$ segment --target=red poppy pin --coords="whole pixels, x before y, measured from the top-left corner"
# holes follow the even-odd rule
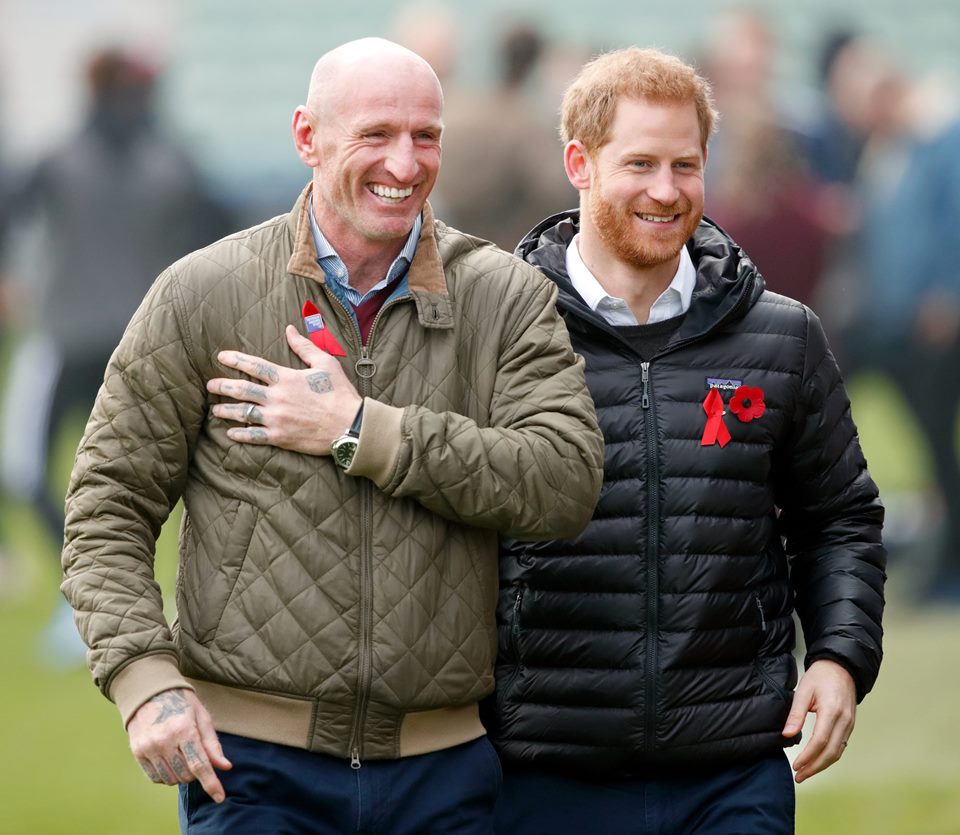
[[[730,401],[730,411],[742,422],[747,423],[762,416],[766,410],[763,392],[761,388],[741,385],[735,391]]]

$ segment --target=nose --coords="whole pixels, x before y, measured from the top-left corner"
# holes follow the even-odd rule
[[[680,193],[675,181],[675,173],[671,167],[665,165],[655,173],[653,179],[648,183],[647,192],[650,197],[665,206],[671,206],[679,199]]]
[[[415,146],[410,136],[401,136],[391,143],[385,164],[386,169],[398,182],[407,183],[415,178],[418,168]]]

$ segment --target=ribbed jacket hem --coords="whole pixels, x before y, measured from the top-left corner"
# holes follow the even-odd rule
[[[326,750],[314,743],[313,732],[316,707],[315,700],[241,689],[199,680],[188,679],[203,705],[211,713],[216,730],[246,737],[342,757],[349,756],[345,750]],[[466,743],[486,734],[480,721],[478,705],[474,704],[423,711],[412,711],[398,716],[399,729],[392,759],[420,755]]]

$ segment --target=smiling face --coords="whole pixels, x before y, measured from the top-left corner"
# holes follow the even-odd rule
[[[676,269],[680,250],[693,234],[703,215],[705,152],[701,144],[701,131],[694,103],[664,103],[625,98],[618,101],[608,141],[588,156],[589,186],[586,190],[586,209],[581,218],[583,234],[595,237],[610,256],[635,268],[643,269],[664,266],[668,272]]]
[[[395,243],[402,246],[435,183],[440,165],[440,151],[442,95],[437,79],[424,61],[392,51],[342,65],[319,85],[323,90],[305,107],[298,108],[294,118],[294,132],[301,158],[314,168],[314,209],[320,229],[338,252],[366,253]]]

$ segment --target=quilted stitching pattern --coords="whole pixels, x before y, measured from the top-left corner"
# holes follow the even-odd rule
[[[313,299],[349,355],[344,367],[355,381],[356,340],[319,283],[285,272],[293,243],[284,217],[194,253],[161,276],[135,317],[111,365],[79,453],[69,492],[64,590],[78,611],[98,684],[108,693],[111,679],[130,660],[152,652],[176,653],[183,674],[278,693],[315,696],[329,727],[341,727],[354,706],[358,664],[361,489],[370,483],[344,475],[329,460],[229,442],[223,422],[210,416],[205,380],[226,373],[213,359],[223,348],[236,348],[289,366],[299,362],[285,344],[283,325],[297,321],[304,300]],[[600,482],[600,442],[590,401],[547,282],[512,258],[443,228],[438,239],[446,264],[455,329],[420,327],[414,303],[404,300],[385,310],[369,348],[378,368],[367,394],[406,410],[400,456],[391,484],[373,494],[373,673],[371,715],[475,702],[492,688],[497,528],[521,537],[561,535],[587,522]],[[152,578],[152,548],[160,525],[182,492],[186,509],[177,588],[179,627],[174,638],[163,619],[159,590]],[[386,740],[371,739],[372,752],[384,755]]]

